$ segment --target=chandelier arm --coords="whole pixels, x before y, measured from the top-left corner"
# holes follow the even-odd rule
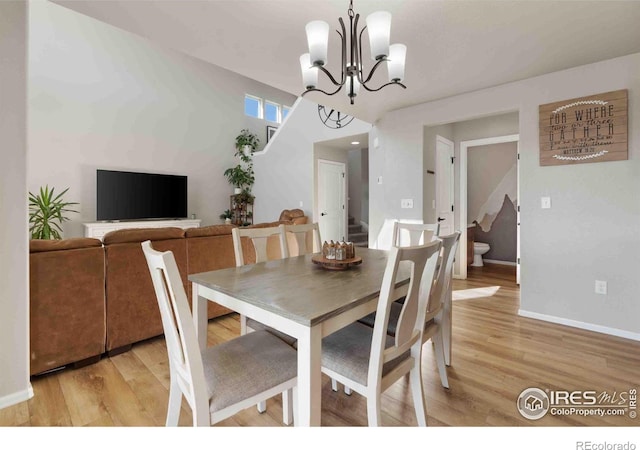
[[[360,34],[357,42],[358,48],[358,58],[356,66],[357,68],[357,78],[360,83],[360,84],[364,84],[362,75],[363,65],[362,60],[363,62],[362,53],[362,36],[367,27],[365,26],[360,32]]]
[[[341,40],[341,55],[342,59],[341,70],[341,81],[340,86],[344,85],[346,81],[346,30],[344,22],[341,16],[339,19],[340,26],[341,24],[342,33],[338,32],[340,36]]]
[[[318,88],[311,88],[304,91],[301,95],[302,96],[310,92],[320,92],[326,95],[332,96],[333,95],[334,95],[340,91],[342,87],[342,85],[338,85],[340,86],[334,91],[330,93]]]
[[[362,85],[364,85],[369,82],[381,63],[385,62],[388,60],[385,58],[378,60],[372,68],[368,76],[365,81],[360,80]]]
[[[361,85],[368,91],[371,92],[375,92],[379,91],[385,87],[391,85],[398,85],[405,89],[407,89],[405,85],[398,81],[393,81],[386,83],[376,89],[374,89],[368,88],[365,84]]]
[[[322,66],[314,66],[316,67],[320,70],[329,78],[332,83],[336,86],[342,87],[344,85],[344,81],[340,82],[336,81],[335,79],[328,70],[327,70]]]

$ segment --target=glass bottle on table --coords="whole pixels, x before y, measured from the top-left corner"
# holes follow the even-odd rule
[[[328,253],[326,258],[331,260],[335,260],[336,256],[336,248],[335,244],[333,240],[331,240],[328,246]]]

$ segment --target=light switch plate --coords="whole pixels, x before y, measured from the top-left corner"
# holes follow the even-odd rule
[[[547,196],[548,197],[541,197],[541,208],[544,209],[550,209],[551,207],[551,198]]]
[[[607,283],[606,281],[596,280],[595,283],[595,293],[603,295],[607,295]]]
[[[401,208],[408,209],[413,208],[413,199],[402,199],[401,202]]]

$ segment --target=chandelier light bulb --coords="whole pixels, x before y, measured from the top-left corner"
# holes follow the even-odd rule
[[[306,53],[300,56],[300,63],[303,81],[303,85],[305,89],[311,89],[316,87],[318,83],[318,71],[317,67],[313,67],[311,63],[310,53]]]
[[[317,65],[324,66],[327,62],[328,46],[329,24],[323,21],[317,20],[308,23],[305,28],[306,30],[310,59],[313,65]]]
[[[378,60],[383,59],[389,55],[390,34],[391,20],[391,13],[384,11],[378,11],[367,16],[366,21],[368,31],[372,60]]]
[[[387,66],[389,79],[390,82],[402,82],[404,79],[406,55],[407,47],[403,44],[394,44],[389,47],[389,54],[387,62]]]

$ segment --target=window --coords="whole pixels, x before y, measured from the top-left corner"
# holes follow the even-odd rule
[[[282,122],[286,118],[290,110],[290,107],[288,106],[284,106],[283,104],[282,109]]]
[[[281,123],[290,111],[291,107],[278,104],[272,101],[262,99],[262,98],[247,94],[245,94],[244,105],[245,115],[275,123]]]
[[[274,103],[269,101],[265,101],[265,111],[264,118],[268,121],[278,123],[280,123],[280,105]]]
[[[246,94],[244,102],[245,115],[261,119],[263,118],[262,111],[262,99]]]

